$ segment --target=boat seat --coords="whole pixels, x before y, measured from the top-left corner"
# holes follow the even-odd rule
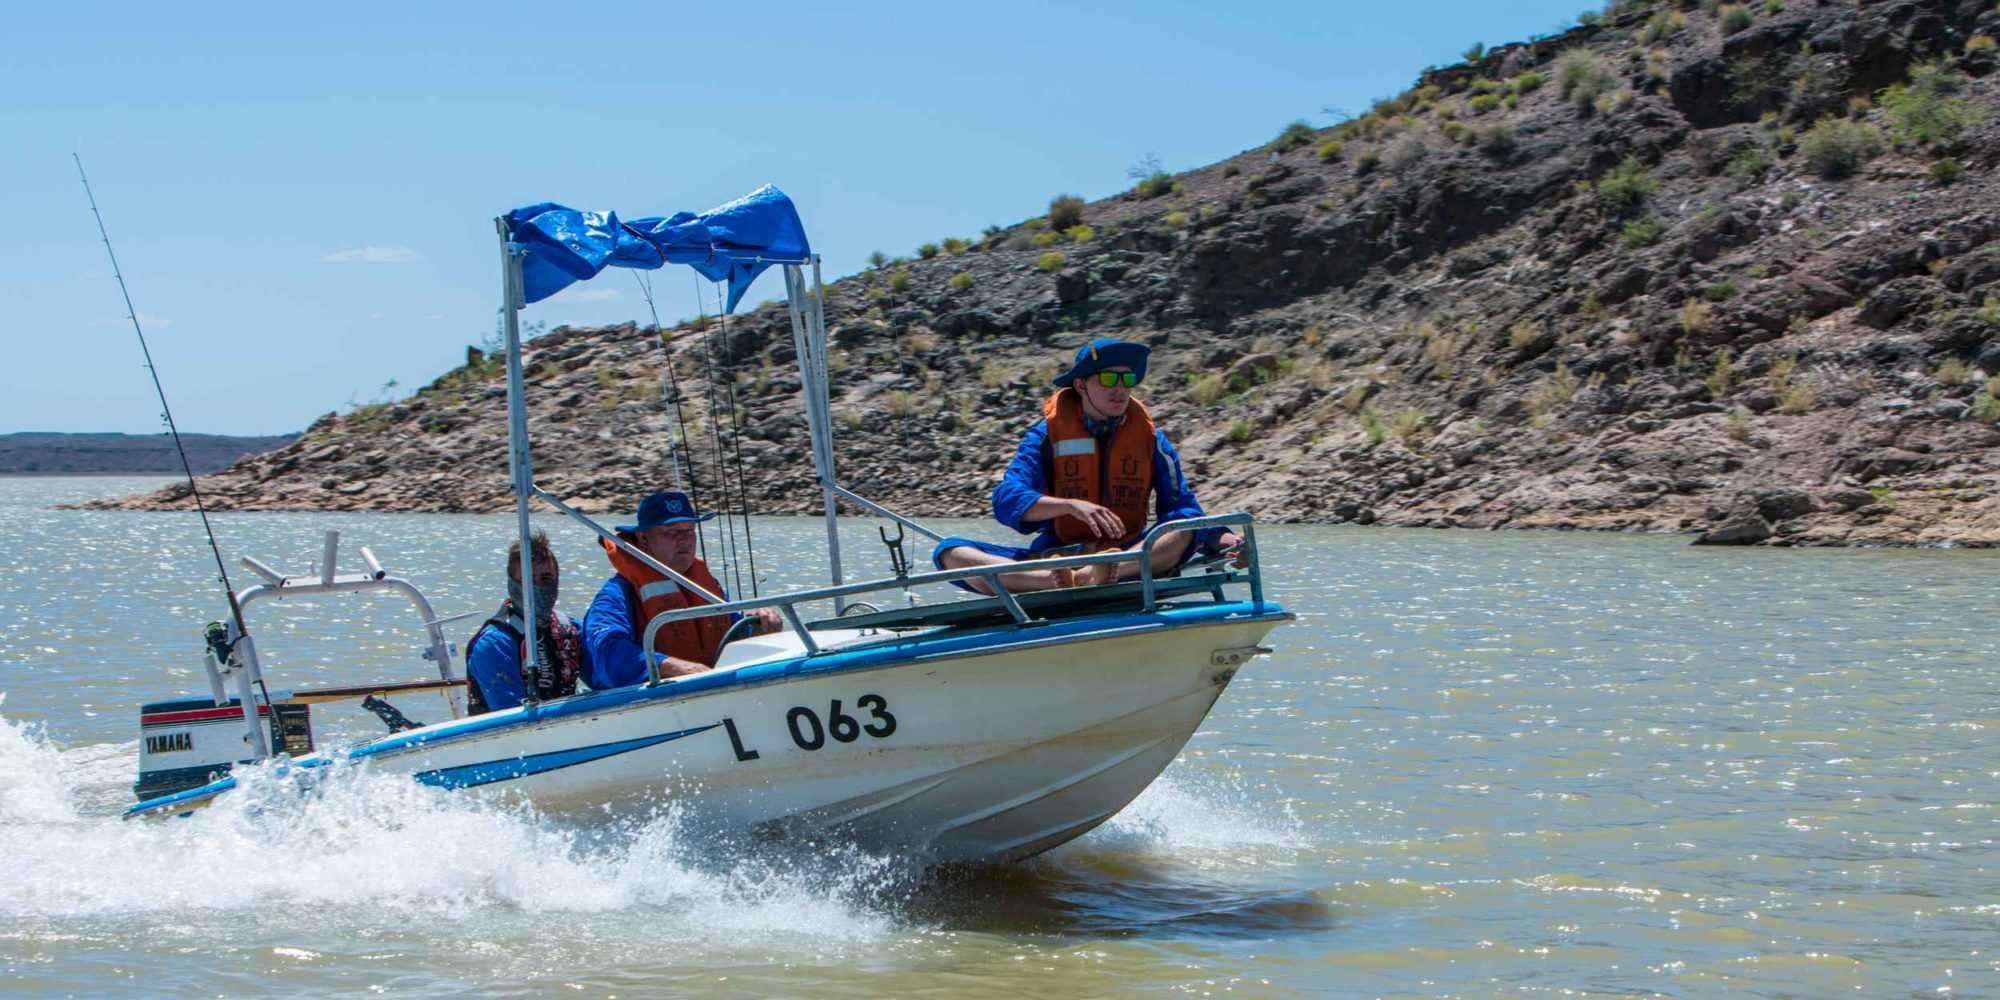
[[[814,630],[872,628],[887,629],[978,626],[1010,623],[1013,619],[999,597],[979,598],[857,614],[807,622],[807,628]],[[1018,593],[1014,597],[1031,619],[1054,620],[1117,610],[1137,610],[1143,605],[1143,585],[1138,579],[1110,584]],[[1154,590],[1156,601],[1205,592],[1220,602],[1224,584],[1246,582],[1248,577],[1232,571],[1186,574],[1155,579]]]

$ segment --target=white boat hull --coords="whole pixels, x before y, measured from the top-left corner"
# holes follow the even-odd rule
[[[935,635],[866,643],[804,661],[779,649],[764,661],[643,690],[606,692],[402,733],[349,753],[379,772],[406,773],[429,783],[525,798],[543,810],[633,813],[677,803],[692,817],[730,828],[822,836],[917,853],[938,862],[1003,861],[1028,857],[1080,835],[1123,809],[1174,759],[1254,647],[1288,614],[1270,604],[1259,614],[1244,603],[1111,616],[939,640]],[[224,783],[135,807],[135,812],[183,811],[224,790]]]

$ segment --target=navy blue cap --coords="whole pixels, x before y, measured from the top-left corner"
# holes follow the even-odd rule
[[[623,533],[635,533],[668,524],[705,521],[717,516],[714,512],[698,515],[687,494],[677,491],[659,491],[645,498],[638,507],[635,524],[617,526],[616,530]]]
[[[1129,367],[1143,381],[1151,349],[1143,344],[1108,338],[1098,338],[1078,349],[1073,367],[1056,378],[1053,384],[1059,387],[1068,386],[1076,379],[1087,378],[1107,368],[1121,366]]]

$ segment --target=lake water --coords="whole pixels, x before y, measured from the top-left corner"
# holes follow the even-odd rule
[[[666,816],[638,829],[573,826],[359,773],[308,809],[273,798],[261,812],[222,804],[181,822],[127,823],[139,701],[201,688],[200,625],[223,611],[194,515],[53,511],[52,503],[149,487],[153,480],[0,480],[0,992],[97,996],[479,994],[491,995],[994,996],[1166,994],[1276,996],[1994,996],[2000,984],[2000,553],[1693,549],[1677,538],[1298,527],[1262,531],[1272,595],[1301,616],[1271,636],[1278,652],[1245,668],[1176,764],[1122,816],[1061,850],[1012,868],[927,881],[880,857],[761,854],[707,844]],[[444,614],[489,608],[510,520],[485,516],[239,514],[214,519],[230,559],[250,555],[304,573],[330,527],[424,587]],[[426,677],[405,609],[384,597],[285,603],[254,621],[276,687]],[[819,522],[771,518],[757,522],[758,568],[775,585],[817,580]],[[605,570],[587,535],[548,519],[566,568],[561,606],[578,613]],[[316,708],[323,742],[380,731],[357,709]],[[849,524],[850,565],[883,566],[871,523]],[[398,701],[413,717],[437,719],[442,706],[419,696]]]

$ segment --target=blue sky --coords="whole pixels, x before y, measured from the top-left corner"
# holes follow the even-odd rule
[[[493,216],[544,199],[638,216],[708,208],[770,181],[794,197],[830,277],[858,270],[871,250],[908,254],[917,244],[1034,216],[1059,191],[1101,197],[1127,186],[1126,169],[1150,152],[1178,171],[1263,143],[1295,117],[1327,125],[1326,107],[1357,109],[1407,86],[1424,64],[1453,62],[1471,41],[1498,42],[1554,30],[1584,8],[1578,3],[1451,3],[1424,4],[1281,3],[789,5],[538,5],[36,4],[10,10],[0,81],[0,189],[12,239],[0,248],[0,284],[10,323],[0,430],[158,431],[156,405],[69,156],[81,152],[182,429],[226,434],[295,431],[323,412],[377,397],[392,378],[406,393],[453,366],[492,325],[499,284]],[[527,312],[550,326],[646,319],[635,283],[618,272]],[[685,269],[656,274],[665,320],[695,313],[694,282]],[[779,296],[779,281],[767,275],[749,300]]]

